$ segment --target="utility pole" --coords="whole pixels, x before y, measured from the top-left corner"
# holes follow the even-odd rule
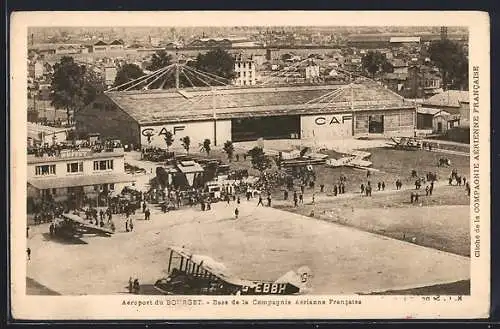
[[[179,65],[177,62],[175,65],[175,77],[176,89],[179,89]]]
[[[353,82],[352,82],[350,84],[350,91],[351,109],[352,111],[354,108],[354,95]],[[352,81],[352,75],[351,73],[350,76],[350,80]]]
[[[179,62],[178,47],[176,47],[176,56],[175,73],[175,77],[176,89],[179,89]]]
[[[213,112],[214,128],[214,146],[217,146],[217,130],[216,106],[216,100],[215,96],[216,96],[214,87],[211,88],[212,94],[212,108]]]

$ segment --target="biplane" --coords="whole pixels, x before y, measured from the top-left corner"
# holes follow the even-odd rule
[[[115,233],[110,229],[92,224],[90,222],[86,221],[77,215],[73,214],[63,214],[62,218],[58,218],[53,221],[53,225],[56,235],[66,236],[67,237],[80,237],[86,234],[93,234],[109,236]]]
[[[309,268],[304,266],[295,271],[290,271],[275,281],[249,280],[240,279],[230,275],[224,265],[207,256],[193,254],[181,247],[173,246],[169,248],[169,259],[167,273],[167,277],[157,280],[153,287],[161,294],[170,295],[281,295],[302,294],[310,290],[309,286],[311,274]]]
[[[312,152],[311,148],[306,147],[299,151],[297,149],[290,152],[279,152],[279,161],[282,167],[302,166],[313,165],[324,164],[328,156],[324,154]]]
[[[396,149],[403,150],[417,150],[422,148],[422,141],[416,138],[410,137],[402,137],[396,138],[392,137],[391,140],[393,142],[387,143],[391,146]]]

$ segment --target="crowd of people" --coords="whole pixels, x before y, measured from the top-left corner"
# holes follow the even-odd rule
[[[60,156],[62,152],[67,151],[75,151],[88,150],[95,153],[98,153],[106,151],[111,151],[115,148],[119,148],[123,147],[120,142],[111,140],[105,141],[99,142],[101,141],[92,142],[84,140],[77,143],[55,143],[51,145],[47,143],[28,148],[27,154],[31,154],[37,157],[43,157],[47,156],[51,157],[56,156]]]

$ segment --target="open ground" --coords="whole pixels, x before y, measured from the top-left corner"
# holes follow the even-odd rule
[[[438,153],[423,151],[408,152],[382,148],[369,149],[375,168],[381,170],[371,177],[372,184],[382,179],[387,183],[386,191],[375,191],[372,198],[359,196],[359,183],[366,181],[366,171],[315,166],[318,179],[316,187],[324,183],[326,192],[318,195],[316,204],[304,205],[295,210],[288,202],[281,201],[283,192],[273,191],[273,205],[280,209],[256,206],[258,200],[242,201],[239,220],[234,219],[235,204],[216,203],[211,211],[203,212],[198,208],[187,208],[164,214],[153,208],[151,221],[143,221],[141,213],[135,214],[135,232],[125,233],[124,218],[118,216],[117,234],[109,238],[88,236],[82,239],[81,243],[64,243],[48,239],[47,225],[32,227],[28,245],[32,251],[32,257],[27,266],[27,277],[53,291],[62,294],[107,294],[124,293],[129,277],[136,277],[144,284],[150,284],[163,275],[167,264],[167,249],[169,245],[186,246],[196,253],[205,254],[225,264],[236,277],[248,279],[275,279],[291,269],[306,265],[313,270],[313,293],[319,294],[378,293],[386,291],[417,291],[410,289],[467,281],[470,275],[468,198],[463,188],[440,181],[432,197],[422,197],[419,205],[409,205],[410,171],[415,168],[422,176],[428,171],[437,172],[441,180],[449,175],[451,168],[437,168]],[[347,193],[341,197],[328,196],[332,186],[341,174],[347,176]],[[468,176],[469,157],[446,155],[461,174]],[[131,153],[126,161],[149,170],[157,164],[138,161],[137,154]],[[393,182],[397,176],[405,182],[404,191],[394,191]],[[233,162],[236,167],[249,169],[250,160]],[[139,175],[138,185],[146,186],[150,175]],[[468,293],[468,284],[459,284],[455,290],[462,294]],[[312,190],[306,189],[306,203],[310,202]],[[224,154],[217,150],[211,156],[225,158]],[[314,218],[307,217],[314,208]]]

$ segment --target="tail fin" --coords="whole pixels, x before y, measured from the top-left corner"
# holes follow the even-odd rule
[[[289,283],[299,288],[301,293],[311,290],[311,284],[312,272],[309,267],[305,266],[301,266],[295,271],[292,270],[286,273],[275,281],[278,283]]]

